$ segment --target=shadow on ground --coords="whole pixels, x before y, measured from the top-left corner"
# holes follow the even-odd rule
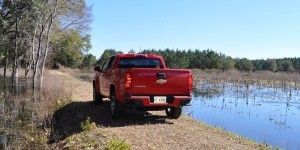
[[[121,118],[117,119],[112,119],[110,115],[110,106],[109,101],[105,101],[101,104],[96,104],[91,101],[85,102],[73,102],[67,105],[56,111],[53,116],[54,122],[51,134],[50,140],[49,142],[51,143],[66,139],[68,137],[74,134],[82,132],[81,126],[81,122],[85,121],[87,117],[90,117],[90,121],[95,123],[97,126],[110,127],[119,127],[133,125],[156,124],[170,124],[170,122],[166,122],[167,118],[168,117],[164,116],[153,115],[147,112],[126,112]]]

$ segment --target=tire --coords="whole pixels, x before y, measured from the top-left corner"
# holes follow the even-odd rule
[[[121,116],[123,112],[123,106],[116,98],[116,96],[115,91],[112,91],[110,95],[110,102],[111,114],[112,118],[117,118],[121,117]]]
[[[171,107],[165,110],[165,111],[168,118],[173,119],[178,119],[181,115],[182,111],[182,107]]]
[[[101,104],[103,101],[103,96],[100,94],[96,92],[95,82],[94,84],[93,82],[93,102],[96,104]]]

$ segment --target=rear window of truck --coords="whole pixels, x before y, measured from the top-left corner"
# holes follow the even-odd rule
[[[154,58],[145,58],[135,57],[131,58],[125,57],[121,57],[117,66],[117,68],[163,68],[162,61],[161,63],[160,59]]]

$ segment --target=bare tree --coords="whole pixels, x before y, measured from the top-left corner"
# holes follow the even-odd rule
[[[90,8],[86,5],[85,0],[28,0],[24,1],[16,0],[0,0],[0,19],[4,21],[0,21],[0,36],[1,34],[0,44],[4,45],[1,49],[5,61],[4,70],[4,75],[6,76],[6,70],[9,65],[9,62],[12,62],[13,70],[12,77],[17,78],[18,76],[18,68],[22,65],[25,69],[25,78],[32,69],[32,80],[34,89],[42,89],[44,70],[48,57],[49,50],[56,46],[51,43],[52,35],[68,29],[73,29],[82,34],[89,29],[89,22],[91,21]],[[21,59],[22,63],[20,64]]]
[[[49,0],[48,2],[48,6],[46,6],[47,9],[41,21],[41,23],[38,23],[40,27],[38,38],[38,45],[36,55],[33,60],[34,60],[34,67],[32,79],[33,83],[33,88],[36,89],[42,89],[43,75],[45,64],[45,59],[46,61],[49,45],[49,38],[51,31],[52,26],[54,17],[57,10],[58,2],[58,0],[53,0],[55,1]],[[46,41],[43,40],[43,37],[45,33],[45,35]],[[45,46],[42,45],[45,44]]]

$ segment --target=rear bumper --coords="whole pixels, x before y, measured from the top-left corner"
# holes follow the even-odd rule
[[[153,98],[155,96],[132,96],[127,95],[124,100],[124,104],[127,105],[139,107],[158,107],[169,107],[186,106],[191,100],[191,96],[167,96],[167,103],[159,104],[152,102],[154,101]]]

